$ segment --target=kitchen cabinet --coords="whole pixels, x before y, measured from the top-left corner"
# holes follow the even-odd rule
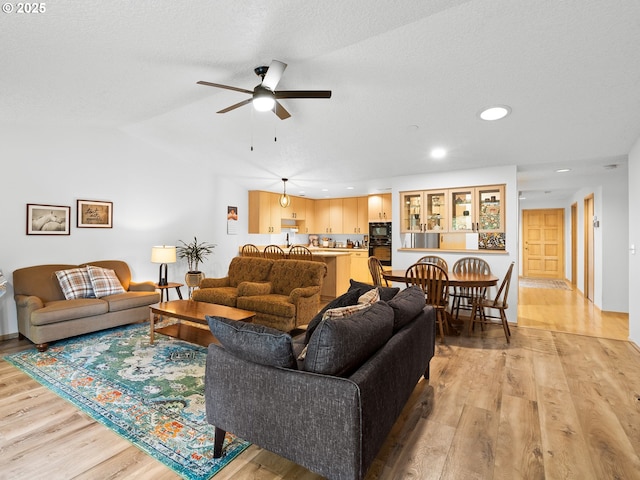
[[[249,191],[249,212],[248,233],[263,234],[267,233],[269,234],[281,232],[281,224],[282,208],[279,203],[280,195],[275,193],[260,191]]]
[[[368,198],[368,213],[370,222],[392,222],[392,198],[391,194],[379,194],[377,195],[370,195]]]
[[[449,190],[449,197],[451,212],[449,216],[449,232],[458,232],[504,233],[505,229],[504,213],[505,209],[504,202],[505,198],[504,191],[504,185],[493,185]]]
[[[291,202],[289,206],[281,209],[281,218],[289,220],[305,220],[306,218],[308,199],[304,198],[305,197],[290,196]]]
[[[343,214],[342,210],[343,206],[343,199],[339,198],[337,199],[324,199],[315,201],[315,231],[321,235],[328,234],[343,234]]]
[[[342,198],[343,226],[343,234],[368,234],[368,197],[351,197],[351,198]]]
[[[449,189],[400,192],[401,216],[400,233],[434,232],[483,233],[504,233],[505,229],[504,216],[505,185],[491,185]]]
[[[447,231],[448,227],[448,190],[437,190],[406,192],[400,192],[401,217],[400,232],[405,233],[432,232],[438,232]]]
[[[351,278],[357,281],[367,283],[372,283],[372,281],[368,266],[368,251],[364,250],[351,252]]]

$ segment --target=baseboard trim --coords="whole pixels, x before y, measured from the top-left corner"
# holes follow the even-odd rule
[[[13,333],[4,335],[0,335],[0,341],[15,339],[19,337],[19,333],[17,332],[15,333]]]

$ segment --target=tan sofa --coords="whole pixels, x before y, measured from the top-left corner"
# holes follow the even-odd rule
[[[113,327],[149,319],[149,305],[160,302],[160,294],[156,292],[153,282],[136,283],[131,281],[131,272],[126,262],[115,260],[106,260],[77,265],[57,264],[33,266],[20,269],[13,272],[14,297],[16,302],[19,334],[35,343],[39,351],[46,351],[49,342]],[[55,272],[77,268],[87,265],[114,270],[125,292],[96,298],[78,298],[66,300]]]
[[[254,322],[288,332],[299,326],[308,324],[317,312],[319,308],[322,284],[327,271],[326,264],[321,262],[298,260],[278,260],[250,257],[234,257],[230,264],[228,274],[225,278],[206,278],[202,280],[198,289],[194,291],[192,296],[194,300],[231,306],[255,312]]]

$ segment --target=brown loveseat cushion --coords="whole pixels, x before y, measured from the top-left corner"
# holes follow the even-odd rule
[[[268,294],[270,295],[258,295],[254,296],[238,297],[237,302],[237,308],[267,314],[283,317],[291,318],[295,317],[296,313],[295,305],[291,303],[288,295]]]
[[[238,291],[236,287],[226,286],[228,287],[202,288],[194,291],[192,296],[193,300],[199,301],[234,307],[237,307],[236,303],[238,296]]]
[[[234,257],[231,261],[228,273],[230,287],[237,287],[243,281],[256,282],[265,281],[267,278],[274,262],[273,260],[269,259],[254,257]]]
[[[285,295],[289,295],[294,288],[301,288],[312,286],[321,286],[327,271],[326,264],[321,262],[298,260],[280,260],[275,262],[268,277],[272,285],[272,292],[276,294]]]
[[[30,321],[32,325],[40,325],[51,324],[75,319],[100,315],[108,312],[108,303],[104,300],[92,298],[94,299],[78,299],[54,301],[47,303],[45,307],[32,312]]]

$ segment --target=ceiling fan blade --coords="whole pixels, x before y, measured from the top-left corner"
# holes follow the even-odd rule
[[[291,116],[289,112],[278,102],[276,101],[274,109],[275,114],[282,120],[289,118]]]
[[[272,60],[262,82],[262,86],[274,91],[281,78],[282,75],[287,66],[288,65],[277,60]]]
[[[252,98],[250,98],[243,101],[226,108],[219,111],[216,113],[226,113],[230,111],[252,102]]]
[[[236,87],[219,84],[203,81],[198,81],[197,84],[214,87],[226,89],[240,92],[249,94],[253,94],[253,91],[240,88]]]
[[[332,92],[327,90],[324,91],[321,90],[317,91],[280,91],[274,92],[276,99],[291,98],[331,98]]]

